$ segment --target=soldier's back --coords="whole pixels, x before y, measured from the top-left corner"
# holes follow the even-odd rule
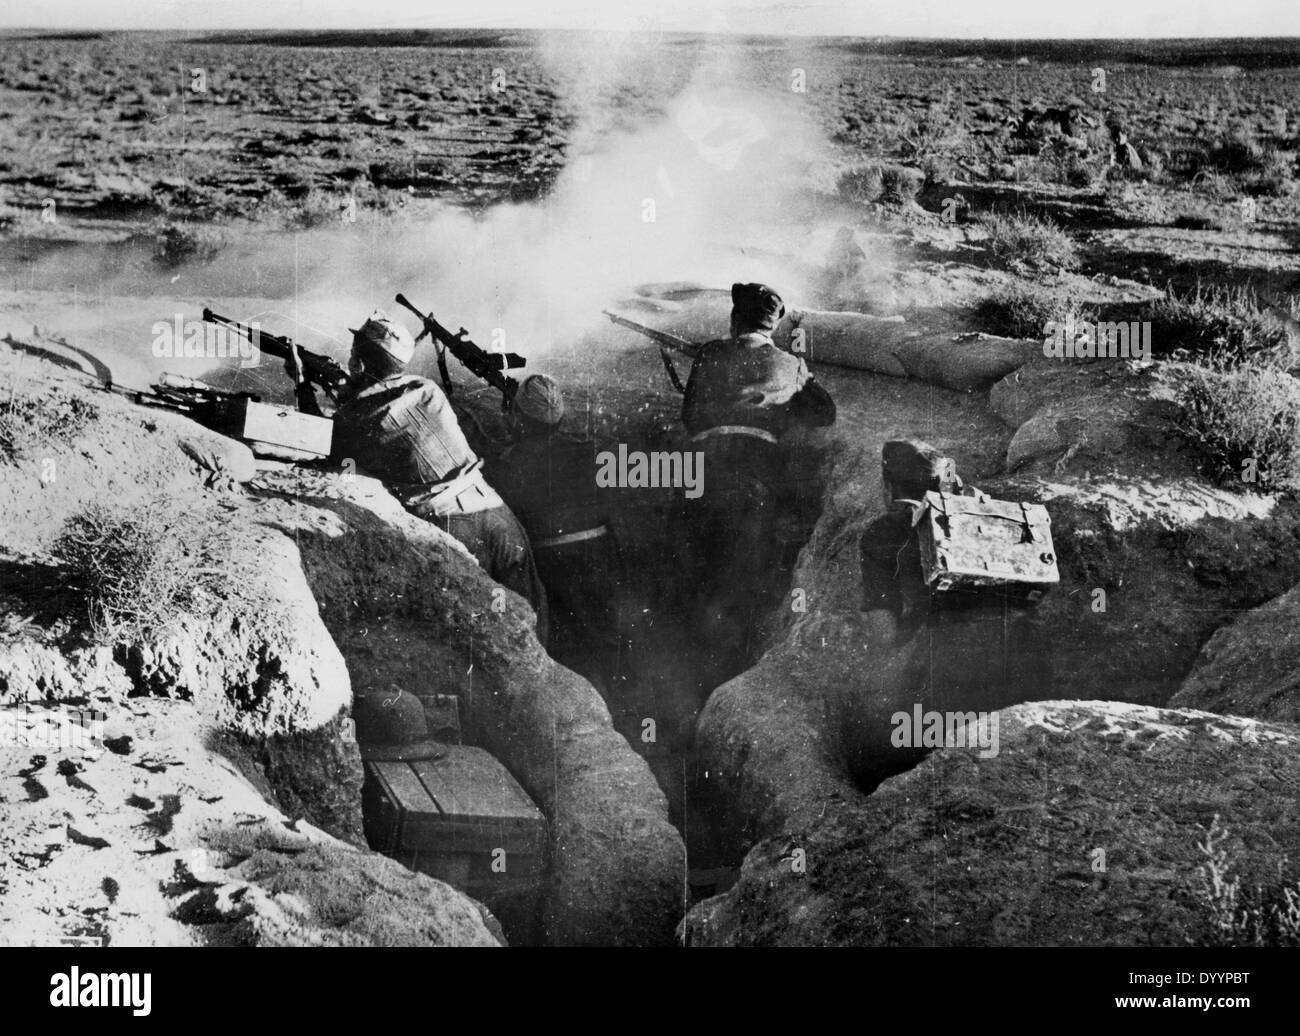
[[[808,379],[807,369],[802,360],[778,348],[769,341],[754,343],[742,338],[707,343],[693,367],[684,398],[683,419],[688,431],[693,434],[721,425],[738,425],[756,428],[780,437],[788,425],[787,405]]]
[[[577,434],[555,433],[549,435],[525,437],[513,443],[494,461],[488,478],[520,520],[535,543],[600,527],[605,523],[607,509],[598,492],[595,479],[597,445],[594,440]]]
[[[343,401],[334,416],[334,456],[351,459],[362,473],[373,476],[402,490],[436,484],[474,465],[478,458],[469,445],[444,393],[434,381],[413,375],[401,375],[373,383]]]

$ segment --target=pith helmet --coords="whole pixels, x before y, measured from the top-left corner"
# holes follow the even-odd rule
[[[515,409],[523,416],[545,425],[558,425],[565,414],[565,404],[561,390],[557,382],[549,376],[541,374],[534,374],[526,378],[521,384],[514,400]]]
[[[393,320],[380,310],[375,310],[359,329],[350,329],[355,336],[377,347],[402,364],[409,363],[415,351],[415,342],[409,331],[401,324]]]

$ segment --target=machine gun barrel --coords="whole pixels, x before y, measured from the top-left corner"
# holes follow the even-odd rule
[[[330,357],[310,351],[299,346],[297,350],[304,379],[321,388],[334,400],[349,380],[346,370]],[[279,336],[236,322],[205,308],[201,318],[206,322],[224,327],[245,337],[261,351],[281,359],[288,359],[295,347],[291,339]]]
[[[440,346],[438,354],[439,371],[448,395],[454,392],[446,367],[443,350],[451,352],[472,374],[501,391],[503,396],[503,408],[509,407],[518,388],[518,381],[502,373],[503,370],[521,368],[526,365],[526,358],[514,353],[489,353],[472,341],[463,326],[455,335],[448,331],[432,314],[419,311],[402,293],[395,295],[395,301],[419,318],[423,328],[416,342],[427,334]]]

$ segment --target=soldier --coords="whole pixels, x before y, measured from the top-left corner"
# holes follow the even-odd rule
[[[377,310],[359,329],[355,329],[349,367],[351,378],[333,415],[334,426],[331,459],[338,464],[350,459],[361,473],[380,479],[409,512],[435,524],[460,541],[493,579],[528,600],[536,613],[538,639],[547,642],[547,601],[528,540],[518,521],[483,477],[482,463],[467,443],[446,396],[434,381],[405,373],[416,346],[407,329]],[[312,385],[304,380],[296,352],[284,364],[295,383],[299,409],[306,414],[322,415]]]
[[[897,652],[902,666],[892,692],[906,695],[894,701],[900,708],[919,701],[935,709],[998,708],[1048,695],[1052,679],[1050,636],[1035,620],[1032,610],[1014,608],[996,594],[954,588],[944,592],[942,607],[932,601],[923,577],[919,534],[914,526],[915,507],[929,491],[983,497],[977,488],[962,485],[953,461],[923,441],[887,441],[882,450],[882,479],[887,510],[868,525],[860,541],[864,617],[877,645]]]
[[[1110,127],[1112,142],[1112,152],[1110,164],[1137,170],[1141,170],[1143,166],[1140,156],[1120,123],[1114,122]]]
[[[551,652],[556,659],[587,678],[608,701],[623,679],[617,596],[622,580],[621,559],[606,505],[595,484],[597,446],[591,437],[561,429],[566,406],[558,384],[550,376],[535,374],[522,381],[508,416],[513,442],[491,466],[492,479],[528,533],[534,547],[537,565],[548,595],[552,623]]]
[[[814,380],[803,360],[774,346],[771,335],[786,310],[780,297],[764,284],[734,284],[729,338],[705,344],[692,368],[684,396],[683,421],[695,447],[703,452],[706,480],[703,494],[685,501],[685,516],[694,555],[694,579],[699,592],[694,628],[706,657],[705,666],[712,679],[724,678],[748,662],[750,633],[771,589],[771,576],[777,567],[774,546],[774,495],[785,461],[780,441],[793,426],[825,427],[835,422],[835,402]]]
[[[887,510],[868,525],[860,540],[860,560],[863,595],[861,608],[873,625],[881,625],[899,641],[915,631],[928,610],[928,594],[922,582],[919,540],[914,528],[914,506],[922,501],[926,492],[958,493],[964,490],[952,459],[941,455],[932,445],[916,440],[887,441],[882,448],[882,486]]]

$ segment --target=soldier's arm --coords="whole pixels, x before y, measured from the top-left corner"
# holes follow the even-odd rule
[[[313,385],[304,377],[296,343],[291,343],[292,347],[284,363],[286,373],[294,380],[297,408],[300,412],[313,416],[324,416],[317,401]]]

